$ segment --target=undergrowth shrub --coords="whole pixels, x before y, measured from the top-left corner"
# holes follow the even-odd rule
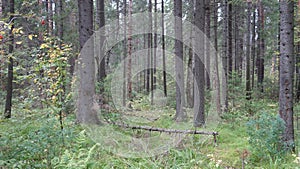
[[[247,132],[249,136],[249,141],[248,139],[251,149],[251,159],[255,162],[257,162],[265,160],[270,160],[270,159],[274,160],[282,158],[285,152],[282,146],[284,144],[282,140],[282,133],[284,132],[285,128],[285,123],[278,115],[276,116],[272,114],[262,113],[258,118],[251,120],[247,123]]]

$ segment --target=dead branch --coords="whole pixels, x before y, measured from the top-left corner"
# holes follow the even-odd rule
[[[110,122],[110,123],[119,127],[132,129],[137,130],[146,130],[152,132],[152,131],[156,132],[173,133],[191,134],[195,134],[208,135],[213,135],[214,137],[218,135],[218,132],[199,131],[197,130],[180,130],[174,129],[158,128],[150,126],[134,126],[127,124],[122,123],[118,123]]]

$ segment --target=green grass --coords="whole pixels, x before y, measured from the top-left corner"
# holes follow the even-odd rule
[[[295,161],[300,158],[293,154],[289,154],[285,157],[273,160],[271,159],[255,163],[251,161],[251,152],[245,125],[249,117],[239,118],[239,120],[225,119],[215,130],[219,132],[217,139],[217,145],[215,145],[212,136],[196,136],[190,135],[185,137],[177,146],[172,148],[164,153],[153,157],[141,158],[127,158],[121,157],[105,149],[99,143],[95,143],[88,135],[88,133],[82,126],[74,124],[75,118],[72,114],[64,118],[64,131],[60,130],[59,123],[57,117],[52,114],[48,114],[49,110],[34,110],[30,113],[20,110],[13,112],[14,116],[10,119],[0,119],[0,168],[85,168],[175,168],[198,168],[209,169],[230,167],[241,168],[242,163],[241,156],[242,152],[246,150],[250,154],[245,158],[246,164],[246,168],[264,168],[268,169],[293,168],[299,168],[300,163]],[[145,124],[160,127],[172,127],[178,124],[173,121],[173,110],[165,109],[160,112],[161,114],[159,119],[152,122],[148,122]],[[272,103],[260,102],[254,102],[259,107],[263,107],[261,104],[267,105]],[[127,135],[134,135],[137,131],[126,130]],[[150,109],[149,112],[158,110]],[[179,129],[188,125],[182,125]],[[239,112],[243,112],[245,110],[239,110]],[[239,117],[242,113],[237,113]],[[207,128],[200,130],[210,130]],[[123,129],[118,129],[121,133]],[[299,140],[298,133],[296,138]],[[295,109],[300,108],[297,105]],[[298,146],[300,141],[297,141]]]

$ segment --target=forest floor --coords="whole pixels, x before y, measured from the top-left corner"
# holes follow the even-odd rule
[[[242,112],[246,109],[242,106],[236,108],[226,117],[222,119],[218,125],[213,128],[208,127],[200,130],[213,130],[219,133],[216,145],[212,136],[194,135],[189,135],[182,137],[173,145],[166,149],[164,144],[169,142],[163,142],[174,138],[178,138],[178,135],[164,134],[140,130],[124,129],[118,127],[98,128],[93,128],[79,125],[74,123],[75,119],[74,113],[64,117],[64,129],[61,130],[59,121],[57,115],[46,109],[42,110],[30,110],[30,111],[15,107],[12,119],[0,119],[0,168],[114,168],[205,168],[209,169],[218,168],[242,168],[242,164],[247,168],[276,168],[281,169],[296,168],[300,168],[300,163],[299,152],[299,148],[296,149],[296,154],[290,153],[281,158],[263,158],[259,161],[255,159],[255,155],[249,143],[249,136],[247,133],[247,124],[250,118]],[[127,122],[135,123],[135,125],[145,125],[166,128],[174,127],[181,130],[187,125],[178,125],[173,119],[174,110],[171,109],[149,108],[147,110],[131,111],[126,111]],[[128,140],[122,138],[124,136],[129,136],[137,138],[145,138],[152,137],[156,139],[153,143],[153,150],[160,152],[151,157],[145,157],[145,152],[135,149],[127,150],[124,146]],[[250,108],[254,111],[258,110],[272,114],[276,113],[277,107],[273,102],[260,100],[251,104],[256,105]],[[105,134],[98,132],[104,129],[108,131],[113,130],[108,137],[103,137]],[[295,130],[297,148],[299,145],[299,130]],[[117,113],[110,115],[110,120],[119,118],[119,115]],[[114,137],[113,133],[122,133],[121,137]],[[140,156],[140,158],[129,158],[130,154]],[[295,113],[300,107],[296,105]],[[122,149],[113,150],[116,146]],[[107,148],[112,145],[112,149]]]

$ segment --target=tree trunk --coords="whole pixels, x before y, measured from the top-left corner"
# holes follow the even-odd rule
[[[253,90],[255,82],[255,67],[256,63],[255,65],[256,57],[256,38],[255,40],[256,34],[256,6],[254,3],[252,9],[253,9],[252,20],[253,20],[252,23],[252,32],[251,49],[252,65],[251,87],[252,91]]]
[[[162,18],[161,16],[162,20],[162,24],[161,22],[162,26],[162,49],[163,65],[163,78],[164,94],[166,98],[167,96],[167,86],[166,71],[166,64],[165,49],[165,34],[164,36],[165,32],[164,19],[164,1],[161,2]]]
[[[186,96],[187,102],[186,106],[187,106],[190,108],[192,108],[194,103],[193,92],[194,86],[193,81],[194,83],[193,72],[193,54],[194,56],[193,48],[189,48],[188,53],[187,75],[186,86]],[[194,7],[194,0],[193,0],[191,1],[190,2],[190,7],[192,8],[188,10],[193,11],[189,13],[189,16],[191,20],[193,26],[195,24],[194,19],[195,12]],[[194,31],[193,27],[192,25],[190,32],[190,46],[194,45],[193,44],[193,36],[195,29]]]
[[[263,92],[263,88],[264,70],[264,33],[264,10],[263,5],[261,0],[259,0],[258,3],[258,43],[259,47],[258,48],[257,65],[257,75],[258,79],[257,81],[260,92]]]
[[[148,37],[148,49],[147,66],[147,93],[151,92],[150,91],[150,84],[152,89],[152,85],[150,83],[150,79],[152,82],[152,72],[151,68],[152,64],[152,32],[151,34],[152,30],[152,13],[151,15],[152,9],[152,4],[151,0],[149,0],[148,5],[149,19],[149,23],[148,32],[149,30]],[[152,94],[151,97],[151,104],[153,100],[152,99]]]
[[[125,0],[123,0],[123,8],[124,22],[123,20],[124,24],[123,29],[124,29],[124,33],[123,48],[123,63],[124,61],[123,70],[123,97],[122,95],[123,106],[126,107],[126,65],[127,49],[127,21],[126,17],[127,13],[127,1]]]
[[[204,90],[205,86],[204,82],[205,84],[204,60],[204,56],[205,50],[204,52],[205,47],[204,42],[204,38],[197,39],[197,41],[200,41],[199,44],[195,44],[198,45],[193,47],[198,48],[199,48],[199,52],[195,54],[195,72],[194,76],[195,80],[194,89],[194,126],[196,127],[200,127],[205,125],[205,114],[204,110],[205,102],[205,96],[204,98],[205,93]],[[205,10],[204,8],[205,0],[197,0],[195,3],[195,26],[199,28],[199,29],[203,34],[205,27]],[[199,96],[197,96],[195,92],[198,92]],[[197,31],[196,34],[198,34]]]
[[[53,4],[52,0],[49,0],[48,5],[48,23],[49,35],[51,36],[53,33]]]
[[[58,14],[57,15],[59,19],[57,20],[58,24],[57,23],[58,27],[58,36],[60,40],[63,40],[63,32],[64,22],[62,14],[63,16],[63,0],[58,0],[58,4],[57,9]]]
[[[227,48],[228,42],[228,36],[227,38],[228,32],[228,19],[227,15],[228,11],[228,0],[224,0],[223,7],[223,30],[222,55],[222,61],[224,76],[222,76],[222,102],[223,106],[222,110],[223,112],[227,112],[228,108],[228,88],[227,90],[228,74],[228,55],[227,51],[228,47]]]
[[[98,73],[98,77],[97,81],[99,82],[103,81],[106,76],[105,67],[105,55],[104,50],[105,32],[104,28],[105,24],[105,10],[104,12],[105,5],[104,0],[97,0],[97,6],[96,4],[97,10],[97,24],[100,30],[101,30],[100,35],[100,40],[99,44],[100,48],[96,50],[99,50],[99,54]],[[100,90],[102,91],[104,90],[102,86]]]
[[[9,57],[8,68],[8,73],[7,84],[6,91],[7,89],[6,98],[5,109],[4,114],[4,118],[11,118],[12,97],[13,89],[13,66],[14,62],[13,57]],[[11,27],[9,31],[9,37],[10,41],[8,47],[9,48],[8,53],[11,54],[13,53],[14,45],[14,34],[13,36],[14,23],[13,19],[14,17],[13,15],[15,11],[14,10],[14,0],[10,0],[9,3],[9,14],[10,14],[9,18],[12,26]],[[4,11],[5,13],[7,12],[5,11]]]
[[[228,24],[228,46],[227,44],[228,50],[227,48],[228,52],[228,78],[231,79],[232,75],[232,71],[233,55],[232,57],[233,53],[233,38],[232,19],[233,19],[232,12],[232,2],[233,4],[232,0],[228,0],[228,22],[227,20]]]
[[[247,41],[246,58],[246,99],[250,100],[251,98],[251,87],[250,68],[251,67],[250,62],[250,52],[251,46],[250,42],[251,36],[250,38],[251,32],[251,16],[252,6],[252,2],[250,0],[246,3],[248,4],[247,11],[247,36],[246,41]]]
[[[132,13],[132,0],[129,0],[129,4],[128,17],[129,22],[128,25],[128,57],[128,65],[127,70],[128,68],[127,77],[127,85],[128,99],[131,100],[132,98],[132,75],[131,71],[132,59],[132,55],[131,57],[132,51],[132,27],[131,23],[132,23],[131,17]]]
[[[153,38],[154,42],[153,57],[153,88],[155,91],[156,87],[156,66],[157,54],[156,49],[157,51],[157,0],[155,0],[154,7],[154,40]]]
[[[183,109],[184,105],[184,81],[183,60],[183,44],[182,39],[183,41],[182,28],[182,0],[174,0],[174,7],[175,27],[175,62],[176,82],[176,113],[175,117],[176,121],[181,121],[185,119],[186,117],[185,113]]]
[[[216,1],[217,0],[214,0],[214,45],[216,52],[214,57],[213,66],[213,74],[214,78],[213,83],[214,89],[216,92],[215,96],[216,108],[219,115],[221,114],[221,112],[220,87],[219,69],[218,54],[218,30],[217,32],[218,24],[218,5]]]
[[[93,0],[78,0],[79,20],[79,38],[81,53],[79,56],[79,63],[78,67],[79,71],[79,83],[77,109],[77,122],[81,123],[90,124],[100,124],[97,114],[96,110],[92,109],[94,101],[93,99],[95,92],[95,71],[94,50],[94,46],[93,39],[90,39],[93,33]],[[84,46],[86,42],[90,42]]]
[[[209,91],[211,85],[210,82],[210,63],[211,65],[210,60],[210,44],[209,42],[205,42],[205,68],[206,72],[205,77],[206,87]],[[206,36],[205,40],[210,40],[211,37],[210,32],[210,26],[211,22],[210,15],[210,0],[205,0],[205,32]]]
[[[152,12],[152,0],[149,0],[149,4],[148,8],[149,12],[149,24],[150,22],[149,26],[148,41],[148,50],[150,51],[148,51],[150,62],[150,90],[151,100],[151,104],[153,104],[153,100],[154,94],[153,96],[154,92],[153,94],[154,86],[154,76],[153,63],[154,65],[153,58],[153,35],[152,30],[153,32],[153,26],[152,21],[153,23]]]
[[[290,148],[295,152],[294,141],[294,136],[293,113],[293,84],[294,62],[294,28],[293,30],[294,24],[294,5],[293,1],[285,0],[280,0],[280,24],[281,22],[280,29],[280,82],[279,105],[279,114],[281,118],[285,121],[286,128],[283,137],[283,141],[287,144],[288,148]]]

